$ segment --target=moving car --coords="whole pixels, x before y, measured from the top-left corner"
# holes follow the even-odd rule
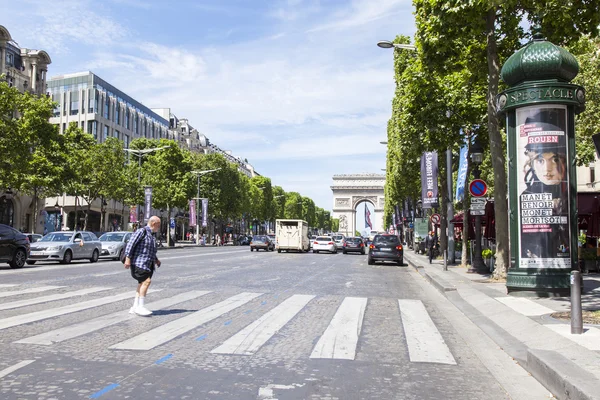
[[[377,261],[391,261],[395,262],[399,265],[403,265],[403,247],[398,236],[389,234],[379,234],[374,237],[373,243],[369,247],[368,264],[372,265]]]
[[[347,254],[349,252],[359,252],[364,255],[366,253],[365,250],[365,245],[363,239],[360,237],[350,237],[345,239],[343,246],[343,254]]]
[[[30,243],[34,243],[40,240],[43,236],[44,235],[32,233],[24,233],[24,235],[26,235],[29,240]]]
[[[344,244],[345,236],[341,234],[336,234],[332,236],[338,248],[342,248]]]
[[[99,241],[101,242],[102,250],[101,248],[100,258],[109,258],[115,260],[120,260],[122,252],[124,252],[128,242],[130,239],[133,232],[108,232],[99,237]]]
[[[50,233],[45,236],[39,241],[31,245],[31,250],[26,264],[34,264],[38,261],[58,261],[64,264],[68,264],[74,259],[88,259],[93,263],[98,261],[102,248],[102,244],[97,238],[94,233],[86,231],[60,231]]]
[[[313,248],[312,253],[318,253],[324,251],[332,253],[338,253],[338,248],[335,242],[331,236],[318,236],[313,243]]]
[[[17,269],[23,267],[30,251],[30,244],[26,235],[7,225],[0,224],[0,262],[7,263],[9,264],[11,268]]]
[[[255,235],[252,239],[250,246],[251,251],[262,249],[266,251],[274,251],[275,249],[275,244],[271,241],[269,237],[265,235]]]

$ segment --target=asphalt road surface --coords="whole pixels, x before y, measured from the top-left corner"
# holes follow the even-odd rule
[[[247,247],[191,248],[159,252],[163,265],[156,273],[145,305],[155,313],[149,318],[128,314],[137,284],[119,261],[75,262],[69,265],[41,262],[17,271],[0,265],[0,399],[232,399],[345,399],[511,399],[508,381],[522,372],[517,364],[499,374],[484,364],[477,335],[466,336],[467,325],[454,308],[411,268],[389,264],[367,265],[366,255],[252,252]],[[507,357],[500,351],[495,357]]]

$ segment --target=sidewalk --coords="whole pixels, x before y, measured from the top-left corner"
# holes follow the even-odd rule
[[[584,335],[570,335],[570,320],[558,320],[549,315],[555,312],[570,311],[570,298],[529,298],[507,296],[505,283],[493,283],[489,281],[490,275],[468,274],[465,267],[451,266],[444,272],[442,260],[436,260],[430,265],[427,257],[406,251],[403,258],[506,352],[515,359],[530,373],[559,399],[573,399],[600,400],[600,325],[584,325]],[[600,275],[596,275],[584,275],[584,292],[582,296],[582,310],[600,310]]]

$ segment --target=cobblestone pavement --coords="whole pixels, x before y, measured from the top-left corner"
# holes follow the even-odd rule
[[[263,399],[497,399],[520,398],[497,376],[490,372],[450,311],[448,303],[411,268],[389,264],[367,265],[365,256],[250,252],[248,247],[222,248],[190,248],[159,253],[164,265],[156,273],[146,304],[155,314],[147,318],[128,314],[136,285],[120,262],[76,263],[67,266],[41,263],[19,270],[0,268],[0,399]],[[532,386],[527,399],[550,397],[514,363],[505,378],[518,375]]]

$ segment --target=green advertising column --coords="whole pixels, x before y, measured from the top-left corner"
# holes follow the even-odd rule
[[[506,115],[508,160],[509,215],[511,264],[507,277],[507,290],[512,295],[548,297],[570,295],[570,270],[576,268],[578,226],[577,222],[575,144],[575,133],[574,115],[584,110],[585,95],[584,88],[568,83],[578,74],[579,66],[575,57],[564,49],[545,40],[537,33],[533,40],[510,57],[502,68],[501,77],[510,88],[499,94],[497,100],[498,112]]]

